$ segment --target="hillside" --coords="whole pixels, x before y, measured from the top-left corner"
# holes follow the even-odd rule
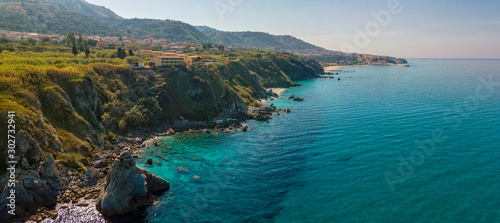
[[[106,8],[102,6],[98,6],[81,0],[44,0],[47,2],[53,2],[61,4],[74,11],[88,16],[92,18],[97,19],[100,21],[120,21],[124,19],[115,13],[109,9]]]
[[[125,35],[137,38],[146,38],[166,39],[175,42],[187,42],[199,44],[200,43],[211,42],[211,39],[198,30],[194,27],[186,23],[178,21],[165,20],[145,19],[125,19],[115,25],[115,27],[123,31]],[[110,25],[114,25],[111,22]]]
[[[15,31],[33,32],[42,33],[48,33],[65,34],[70,31],[90,35],[116,36],[121,34],[119,30],[99,22],[89,17],[71,10],[64,6],[56,3],[47,3],[28,1],[2,1],[0,3],[0,29]]]
[[[50,1],[60,3],[68,8],[92,18],[96,18],[103,23],[121,31],[122,35],[137,38],[147,38],[166,39],[175,42],[182,42],[199,43],[212,42],[209,38],[189,24],[178,21],[168,20],[146,19],[141,19],[137,18],[131,19],[125,19],[119,16],[109,9],[104,7],[91,4],[81,0],[47,0]]]
[[[40,1],[22,0],[12,1],[0,0],[0,29],[12,31],[18,31],[44,33],[66,34],[71,31],[88,35],[115,36],[128,36],[138,38],[147,38],[166,39],[175,42],[186,42],[197,43],[212,42],[209,38],[189,24],[178,21],[146,19],[124,19],[117,15],[112,11],[103,7],[94,5],[81,0],[50,0]]]
[[[295,52],[317,52],[326,51],[325,49],[308,43],[289,35],[273,35],[261,32],[229,32],[221,31],[205,26],[196,26],[196,28],[212,39],[216,44],[239,47],[245,47],[265,50]]]

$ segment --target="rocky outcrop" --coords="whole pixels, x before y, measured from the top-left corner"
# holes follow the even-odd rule
[[[21,130],[20,132],[16,134],[16,138],[17,138],[19,143],[18,146],[18,150],[21,156],[21,157],[26,158],[29,162],[30,163],[37,163],[43,160],[42,150],[37,142],[34,138],[33,139],[27,131]]]
[[[42,164],[40,171],[40,176],[46,180],[51,190],[58,191],[63,190],[64,188],[61,184],[61,178],[56,164],[52,155],[49,155],[49,156],[46,161]]]
[[[38,208],[43,207],[57,203],[58,190],[55,190],[52,184],[33,170],[23,170],[17,169],[19,176],[16,188],[16,216],[11,216],[7,214],[7,199],[9,191],[7,185],[7,177],[2,178],[1,185],[3,186],[0,201],[0,221],[3,222],[11,217],[19,218],[26,217],[37,210]]]
[[[126,151],[121,153],[119,157],[114,162],[112,169],[106,177],[106,183],[98,198],[97,208],[103,215],[108,216],[123,214],[135,210],[140,207],[151,205],[154,201],[155,197],[153,193],[169,190],[169,183],[166,181],[144,169],[137,167],[135,161],[131,155],[130,151]]]
[[[260,121],[267,121],[270,119],[272,119],[272,115],[275,110],[276,112],[276,107],[272,105],[263,105],[260,107],[250,107],[247,114],[249,118],[254,119]]]

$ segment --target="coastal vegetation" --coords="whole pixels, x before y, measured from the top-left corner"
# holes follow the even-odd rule
[[[272,35],[268,33],[260,32],[229,32],[221,31],[205,26],[197,26],[195,27],[210,38],[217,44],[229,46],[255,48],[264,50],[296,52],[308,53],[309,52],[320,52],[327,51],[326,49],[313,45],[289,35]]]
[[[129,55],[132,49],[106,50],[91,48],[89,54],[79,51],[74,56],[69,46],[45,44],[40,41],[21,40],[0,44],[3,50],[0,54],[0,115],[12,110],[18,113],[18,123],[26,129],[30,129],[30,133],[41,132],[30,136],[36,141],[43,141],[47,136],[49,143],[45,146],[41,145],[42,152],[54,153],[68,153],[79,152],[90,159],[94,151],[106,146],[97,142],[106,141],[108,146],[114,143],[110,134],[127,135],[130,129],[161,124],[168,124],[181,118],[193,121],[209,121],[221,116],[241,115],[246,112],[247,106],[259,106],[255,99],[268,96],[267,87],[289,87],[293,81],[314,77],[323,72],[323,68],[312,59],[291,54],[284,56],[274,52],[243,49],[237,52],[214,54],[201,54],[202,58],[209,58],[216,62],[210,65],[202,65],[199,69],[178,67],[161,71],[149,70],[145,76],[128,65],[130,61],[147,63],[149,59]],[[58,150],[52,146],[56,141]],[[123,56],[125,51],[130,52]]]
[[[81,0],[57,0],[49,1],[21,0],[0,0],[0,29],[7,30],[0,39],[0,125],[6,126],[10,111],[15,112],[16,134],[16,153],[13,159],[18,162],[19,191],[17,217],[26,217],[44,207],[61,202],[76,201],[82,197],[99,198],[101,213],[110,215],[122,213],[153,202],[152,193],[168,189],[168,182],[158,179],[146,170],[136,168],[134,151],[126,152],[120,151],[127,145],[141,146],[146,140],[144,134],[159,133],[171,134],[177,130],[188,131],[192,128],[216,129],[235,128],[244,119],[268,120],[276,107],[259,104],[259,99],[276,95],[267,88],[283,88],[294,86],[293,82],[317,77],[325,71],[320,63],[346,64],[399,62],[393,58],[366,55],[342,54],[338,58],[331,52],[289,36],[278,36],[256,32],[221,32],[212,30],[216,34],[204,34],[193,26],[179,21],[146,19],[123,19],[110,10]],[[154,66],[153,57],[141,53],[144,49],[156,51],[169,50],[192,60],[177,66]],[[120,190],[123,182],[129,182],[130,177],[140,178],[146,176],[128,189],[144,191],[138,198]],[[5,221],[6,195],[4,190],[0,199],[0,221]],[[0,147],[7,148],[7,128],[0,128]],[[6,174],[5,162],[0,164],[0,173]],[[7,31],[38,32],[48,34],[39,36],[35,33],[20,33]],[[1,152],[0,159],[6,160],[8,153]],[[123,201],[128,207],[115,207]],[[116,158],[122,161],[111,168]],[[149,188],[153,181],[158,187]],[[0,184],[6,186],[5,176]],[[109,193],[104,190],[115,190]]]
[[[312,59],[302,56],[242,48],[232,51],[206,52],[201,45],[185,50],[185,54],[196,54],[200,56],[195,65],[160,68],[134,68],[129,63],[149,63],[152,58],[141,55],[137,49],[158,47],[133,44],[116,45],[114,49],[101,49],[93,46],[70,31],[66,39],[60,42],[43,39],[39,41],[30,39],[14,40],[0,38],[0,123],[7,124],[8,111],[15,111],[17,152],[16,156],[21,164],[20,178],[32,180],[47,180],[50,184],[29,188],[24,187],[23,198],[18,201],[23,208],[19,212],[21,217],[29,215],[41,207],[69,199],[72,193],[62,194],[58,192],[76,183],[78,174],[92,174],[96,166],[100,168],[109,165],[92,163],[103,159],[102,153],[113,149],[118,142],[126,137],[130,138],[137,129],[151,129],[173,126],[177,123],[197,123],[203,128],[213,128],[219,121],[248,119],[250,108],[262,106],[255,100],[272,95],[266,88],[273,87],[289,87],[293,81],[316,77],[324,71],[320,64]],[[51,178],[29,172],[41,165],[49,171]],[[0,146],[6,147],[6,137],[1,137]],[[0,128],[0,135],[6,135],[7,128]],[[6,171],[5,162],[0,167],[2,174]],[[6,159],[7,153],[0,153],[0,159]],[[88,192],[80,191],[75,195],[84,196]],[[56,167],[69,172],[55,172]]]

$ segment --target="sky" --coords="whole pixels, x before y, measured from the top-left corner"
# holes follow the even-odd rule
[[[455,0],[351,0],[347,1],[331,0],[311,0],[307,1],[291,0],[143,0],[87,0],[87,2],[107,7],[124,18],[145,18],[178,20],[194,25],[204,25],[224,31],[260,31],[278,35],[291,35],[310,43],[327,49],[408,58],[493,58],[500,59],[500,0],[479,0],[475,1]]]

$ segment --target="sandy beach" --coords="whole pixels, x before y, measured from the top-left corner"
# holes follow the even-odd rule
[[[288,88],[268,88],[268,90],[272,90],[273,93],[275,93],[279,96]]]
[[[347,67],[345,66],[327,66],[329,67],[324,67],[325,72],[336,71],[340,69],[340,68]]]

